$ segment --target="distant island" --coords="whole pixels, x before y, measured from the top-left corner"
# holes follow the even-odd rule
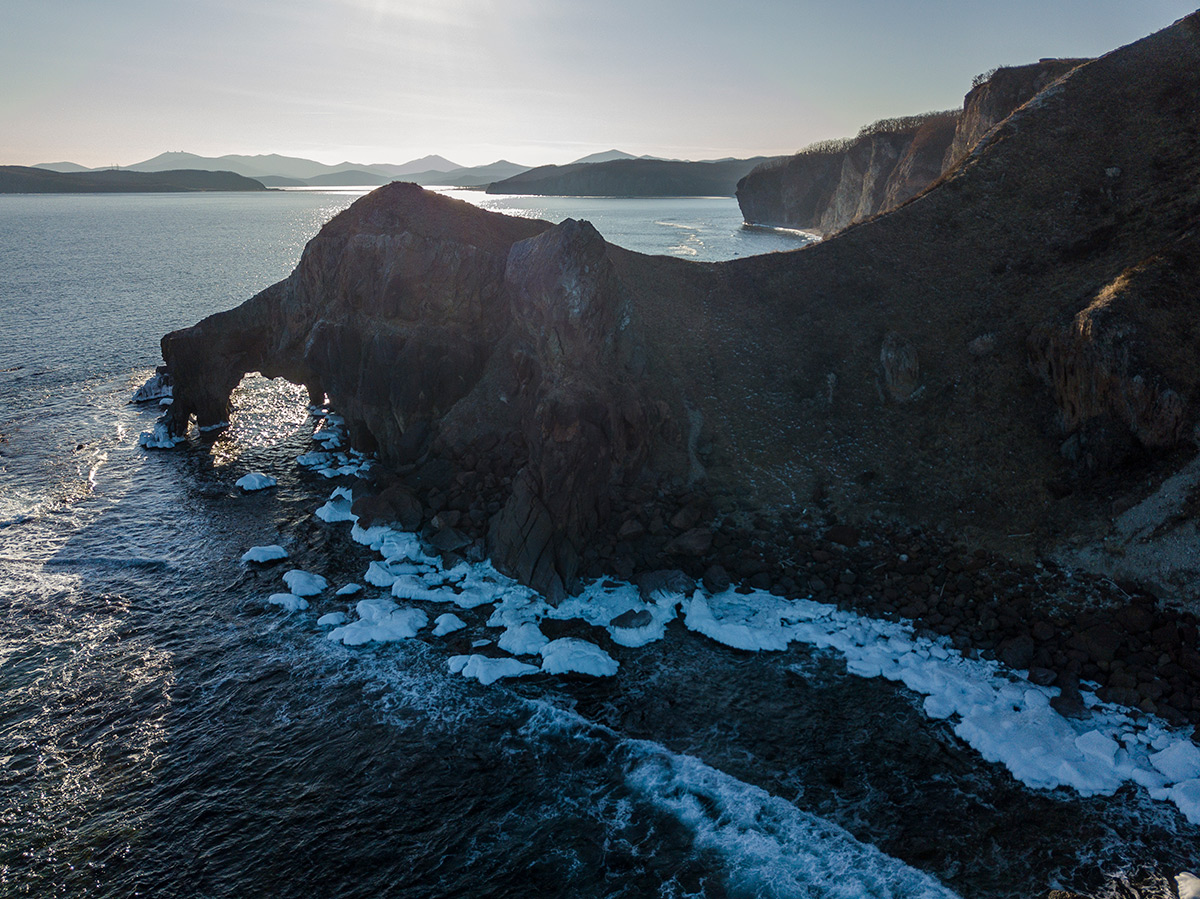
[[[646,158],[624,158],[598,162],[581,162],[563,166],[542,166],[490,184],[486,192],[495,194],[631,197],[698,196],[734,196],[739,181],[758,165],[766,161],[766,156],[749,159],[730,159],[700,162]]]
[[[158,172],[139,172],[123,170],[110,170],[75,172],[56,172],[41,168],[17,166],[0,166],[0,193],[139,193],[225,191],[265,191],[269,189],[259,181],[226,171],[178,170]]]

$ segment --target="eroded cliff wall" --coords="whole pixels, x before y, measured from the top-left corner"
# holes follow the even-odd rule
[[[754,224],[801,229],[826,235],[895,207],[917,195],[961,161],[990,129],[1058,78],[1086,60],[1048,59],[1031,65],[998,69],[966,95],[963,109],[879,122],[864,128],[853,141],[820,143],[791,157],[765,162],[747,174],[738,184],[737,195],[744,219]]]

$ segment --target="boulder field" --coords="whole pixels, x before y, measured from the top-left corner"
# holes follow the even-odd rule
[[[1200,582],[1200,541],[1191,522],[1200,473],[1188,475],[1196,447],[1200,240],[1200,13],[1154,35],[1072,69],[993,128],[930,189],[893,210],[803,250],[714,264],[646,256],[611,245],[587,222],[550,223],[500,216],[405,183],[378,188],[329,222],[309,244],[293,274],[235,308],[163,337],[162,350],[176,388],[169,426],[176,432],[229,420],[231,392],[248,371],[307,385],[313,401],[329,400],[345,418],[355,447],[375,451],[401,481],[438,485],[438,498],[475,491],[455,512],[476,524],[496,565],[554,598],[574,589],[601,532],[635,543],[652,530],[661,568],[709,551],[714,517],[766,519],[812,509],[846,524],[869,521],[921,525],[1017,560],[1062,553],[1107,574],[1150,578],[1156,591],[1192,602]],[[668,528],[645,528],[630,509],[675,496]],[[1175,550],[1151,573],[1133,550],[1171,539]],[[1140,510],[1140,529],[1120,530],[1120,520]]]

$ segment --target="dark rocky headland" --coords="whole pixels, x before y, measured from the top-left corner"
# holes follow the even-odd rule
[[[926,190],[895,208],[805,250],[709,265],[642,255],[610,245],[586,222],[549,223],[498,216],[403,183],[383,186],[335,218],[310,242],[293,274],[240,306],[163,337],[162,352],[175,382],[174,431],[228,420],[231,392],[248,371],[301,383],[344,415],[355,447],[378,452],[388,472],[356,509],[363,517],[420,527],[441,551],[490,555],[497,566],[556,599],[586,576],[613,574],[650,583],[676,568],[716,589],[728,580],[908,618],[1064,687],[1060,710],[1075,714],[1073,686],[1080,677],[1103,683],[1106,695],[1177,720],[1200,721],[1200,670],[1195,613],[1200,592],[1200,464],[1196,463],[1200,220],[1200,12],[1153,36],[1071,69],[1002,120]]]

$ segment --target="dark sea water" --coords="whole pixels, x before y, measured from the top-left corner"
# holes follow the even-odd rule
[[[137,446],[158,410],[126,404],[159,360],[158,337],[237,303],[288,273],[320,224],[355,199],[352,193],[287,192],[264,195],[0,196],[0,817],[0,897],[775,896],[820,897],[1035,896],[1056,885],[1104,895],[1168,895],[1174,874],[1200,863],[1200,827],[1130,786],[1107,798],[1026,788],[922,712],[921,696],[888,681],[852,675],[838,656],[797,645],[783,652],[742,653],[672,624],[663,640],[640,649],[610,648],[621,669],[610,679],[538,676],[483,686],[449,671],[447,658],[497,634],[485,609],[460,613],[469,627],[455,636],[348,647],[326,639],[316,617],[348,604],[327,594],[293,615],[267,603],[283,569],[240,562],[250,546],[280,543],[292,554],[286,565],[323,573],[333,582],[360,581],[373,553],[312,514],[337,484],[294,464],[312,445],[313,421],[297,388],[249,377],[235,398],[239,416],[226,434],[157,453]],[[538,215],[585,217],[632,248],[716,258],[795,246],[794,236],[742,231],[733,201],[556,201],[539,204]],[[233,483],[250,470],[272,473],[279,487],[243,496]]]

